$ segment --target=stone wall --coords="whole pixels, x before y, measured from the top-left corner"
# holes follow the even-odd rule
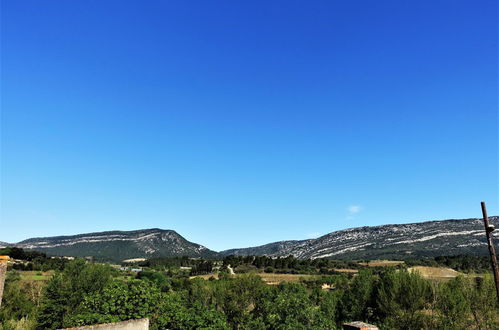
[[[378,327],[377,327],[373,325],[362,322],[356,321],[357,322],[352,322],[343,324],[343,329],[346,330],[378,330]]]
[[[3,292],[5,280],[7,269],[7,262],[9,259],[8,257],[0,256],[0,306],[1,306],[3,294]]]
[[[103,324],[95,325],[64,329],[67,330],[88,330],[92,329],[101,330],[149,330],[149,319],[145,318],[145,319],[132,320],[120,322]]]

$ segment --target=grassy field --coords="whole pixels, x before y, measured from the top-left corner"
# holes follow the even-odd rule
[[[54,271],[41,272],[39,271],[22,271],[20,272],[21,280],[29,280],[42,281],[46,281],[50,279],[53,275]]]
[[[357,269],[341,268],[335,268],[331,269],[331,270],[341,273],[358,273],[358,270]]]
[[[309,278],[314,277],[314,275],[294,274],[285,274],[265,273],[261,273],[259,274],[258,274],[262,279],[265,282],[270,285],[276,285],[282,282],[299,282],[300,278],[304,278],[305,279]]]
[[[463,274],[461,273],[449,268],[433,267],[420,266],[416,266],[408,269],[409,271],[414,272],[419,272],[422,277],[430,279],[439,280],[444,280],[453,278]]]
[[[404,264],[404,261],[390,260],[372,260],[367,263],[363,262],[358,264],[360,265],[372,267],[381,267],[396,266],[402,264]]]

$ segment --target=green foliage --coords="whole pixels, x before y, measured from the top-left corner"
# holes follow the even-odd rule
[[[56,257],[56,258],[49,257],[44,253],[36,251],[30,251],[15,247],[9,247],[0,249],[0,255],[7,255],[14,259],[26,261],[22,263],[15,263],[11,268],[18,270],[29,270],[27,271],[36,270],[42,271],[53,270],[62,270],[68,261],[68,260],[61,258]]]
[[[100,323],[113,322],[142,318],[149,316],[157,312],[159,303],[164,297],[158,287],[149,281],[140,281],[136,280],[129,282],[114,281],[101,290],[93,293],[86,296],[76,309],[76,313],[67,320],[65,326],[75,326],[88,325]]]
[[[161,257],[151,258],[141,262],[138,264],[143,267],[147,267],[159,270],[166,270],[171,268],[182,267],[189,267],[208,268],[213,265],[213,260],[205,260],[197,258],[192,258],[185,256],[180,257]]]
[[[9,272],[4,285],[4,290],[2,302],[2,306],[0,309],[0,324],[5,324],[11,321],[32,318],[36,310],[37,300],[31,298],[27,290],[26,286],[21,283],[19,274],[16,272]]]
[[[460,277],[443,282],[435,282],[424,279],[417,273],[412,273],[403,268],[362,268],[356,276],[338,275],[326,275],[303,278],[297,283],[283,283],[274,286],[265,284],[257,274],[230,275],[226,272],[219,273],[219,279],[204,280],[200,278],[170,277],[168,271],[147,269],[132,277],[115,276],[116,272],[107,266],[87,263],[83,260],[76,260],[68,263],[64,270],[56,273],[42,290],[43,281],[28,280],[15,271],[9,271],[5,289],[4,302],[0,310],[1,330],[14,329],[51,329],[111,322],[148,317],[151,322],[151,329],[335,329],[347,321],[366,321],[377,325],[383,329],[499,329],[499,316],[493,280],[489,274],[483,277]],[[242,259],[242,263],[237,264],[238,258],[228,259],[237,263],[231,267],[274,267],[266,265],[267,259]],[[273,265],[300,268],[300,262],[294,262],[292,258],[283,258]],[[207,264],[203,261],[180,258],[180,262],[194,262],[198,265]],[[313,266],[328,267],[327,262],[319,261]],[[327,283],[326,291],[321,287]]]
[[[257,275],[246,274],[236,277],[229,277],[224,280],[218,281],[215,283],[213,295],[215,306],[223,311],[231,325],[244,324],[250,319],[250,311],[255,305],[257,298],[266,287],[263,281]]]
[[[481,326],[486,329],[499,329],[499,303],[497,303],[497,299],[494,280],[492,274],[485,274],[484,277],[479,277],[468,279],[469,283],[467,287],[466,294],[471,303],[471,312],[473,316],[474,322],[477,328]]]
[[[205,261],[201,260],[201,261],[194,265],[191,270],[190,274],[191,276],[203,274],[208,274],[212,272],[213,268],[213,263],[211,260],[207,260]]]
[[[468,278],[460,276],[447,282],[442,285],[438,299],[438,307],[442,316],[442,326],[451,329],[464,329],[472,327],[491,329],[495,329],[499,328],[499,314],[496,305],[497,298],[496,297],[494,283],[491,276],[488,275],[483,278]]]
[[[470,307],[471,302],[467,299],[465,291],[467,285],[465,277],[457,277],[442,285],[438,301],[438,306],[449,328],[458,329],[465,329],[469,324],[469,317],[468,317],[471,306]]]
[[[234,268],[234,272],[238,274],[251,273],[256,273],[258,269],[256,266],[249,264],[241,264]]]
[[[328,304],[318,308],[311,298],[310,294],[302,284],[282,284],[278,287],[268,287],[264,295],[260,296],[254,312],[254,316],[255,320],[249,324],[255,324],[255,321],[262,326],[268,329],[335,329],[334,311],[336,304],[335,296],[331,293],[321,293],[321,301]]]
[[[5,248],[0,248],[0,255],[7,255],[12,258],[22,260],[31,261],[37,258],[47,258],[47,255],[45,253],[34,251],[28,251],[21,248],[13,247],[7,247]]]
[[[418,273],[411,273],[404,269],[398,270],[391,269],[381,276],[376,292],[376,300],[377,314],[379,319],[384,321],[385,327],[389,328],[408,329],[415,329],[424,327],[425,315],[422,311],[426,306],[427,302],[431,300],[432,290],[429,282],[421,277]]]
[[[249,272],[257,270],[263,270],[268,273],[282,273],[305,274],[314,274],[318,273],[325,274],[334,274],[337,272],[332,269],[335,268],[348,268],[357,269],[364,268],[355,261],[335,260],[321,258],[315,259],[298,259],[292,256],[273,258],[265,256],[240,256],[228,255],[223,260],[223,265],[230,265],[234,268],[236,273],[240,273]]]
[[[267,266],[266,268],[265,266],[264,272],[267,273],[273,273],[275,271],[273,267],[271,266]]]
[[[116,281],[107,286],[102,292],[95,293],[87,296],[77,309],[77,313],[71,316],[65,326],[78,326],[121,321],[147,317],[151,319],[151,328],[156,329],[197,329],[201,328],[220,329],[228,328],[223,314],[216,311],[199,303],[195,303],[191,306],[186,305],[180,294],[172,292],[168,293],[161,292],[157,286],[151,281],[144,281],[136,280],[127,283]]]
[[[374,305],[373,298],[374,283],[376,279],[373,275],[372,270],[366,269],[359,272],[358,275],[352,281],[349,288],[347,289],[340,302],[340,311],[339,309],[340,318],[351,321],[360,320],[367,321],[371,316]]]
[[[489,257],[481,256],[459,255],[455,255],[453,256],[439,256],[432,258],[410,259],[405,260],[405,264],[409,267],[416,266],[445,267],[451,268],[458,271],[468,273],[482,273],[490,271],[490,261]]]
[[[170,293],[162,300],[157,317],[152,319],[152,329],[229,329],[226,319],[224,314],[214,309],[213,306],[207,306],[197,302],[191,305],[186,305],[184,300],[177,293]]]
[[[34,330],[36,327],[36,320],[32,318],[26,318],[24,317],[18,320],[16,319],[11,319],[4,321],[3,320],[0,324],[0,330]]]
[[[142,271],[137,274],[137,279],[141,279],[148,280],[154,283],[154,284],[162,289],[162,291],[167,291],[169,290],[171,286],[170,282],[164,273],[155,271]]]
[[[112,270],[108,265],[88,264],[82,259],[77,259],[67,265],[63,271],[56,274],[50,280],[47,285],[40,312],[38,316],[38,324],[39,328],[48,329],[62,328],[65,324],[65,318],[69,317],[83,300],[85,296],[99,291],[103,289],[111,279]]]

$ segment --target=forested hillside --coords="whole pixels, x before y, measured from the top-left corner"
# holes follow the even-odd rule
[[[69,236],[63,236],[40,238],[32,238],[20,242],[14,245],[26,249],[31,249],[44,252],[48,254],[58,256],[93,257],[99,260],[118,262],[125,259],[136,258],[167,257],[178,256],[201,257],[213,257],[218,254],[201,245],[190,242],[173,230],[154,229],[150,229],[131,231],[114,231],[84,234]]]

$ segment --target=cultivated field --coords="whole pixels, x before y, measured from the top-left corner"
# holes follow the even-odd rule
[[[463,274],[461,273],[449,268],[433,267],[420,266],[416,266],[408,269],[411,272],[418,272],[420,273],[422,277],[430,279],[443,280],[444,280],[456,277]]]
[[[314,275],[294,274],[285,274],[265,273],[261,273],[259,274],[258,274],[262,279],[265,282],[270,285],[276,285],[282,282],[299,282],[300,278],[304,278],[305,279],[309,278],[314,277]]]
[[[390,260],[374,260],[370,261],[368,263],[364,262],[359,263],[359,265],[367,266],[372,267],[379,267],[396,266],[402,264],[404,264],[404,261]]]
[[[346,273],[346,274],[350,273],[355,274],[353,273],[358,273],[358,270],[357,269],[341,268],[332,268],[331,270],[341,273]]]

